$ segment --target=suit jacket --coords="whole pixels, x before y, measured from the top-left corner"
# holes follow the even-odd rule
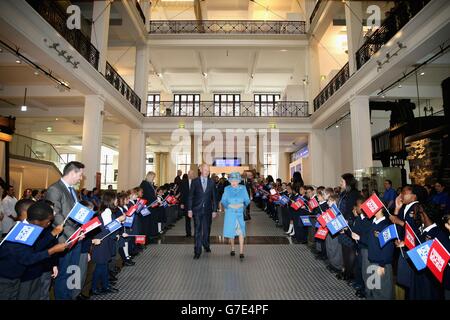
[[[189,198],[189,190],[190,192],[189,184],[189,180],[185,180],[187,181],[182,181],[180,185],[180,203],[186,206],[187,206]],[[193,181],[192,179],[191,183],[191,185]]]
[[[217,211],[218,203],[217,189],[216,189],[215,184],[209,177],[207,180],[207,187],[204,193],[203,189],[200,176],[191,181],[191,187],[189,191],[189,196],[187,206],[187,211],[192,210],[194,214],[210,214]]]
[[[252,192],[252,181],[249,179],[245,179],[247,180],[242,179],[240,183],[240,184],[245,186],[248,194],[250,196]]]
[[[155,189],[148,181],[144,180],[143,180],[140,185],[140,186],[143,190],[143,198],[147,200],[148,201],[147,204],[148,205],[155,201],[156,200],[156,196]]]
[[[54,210],[55,214],[54,223],[55,226],[62,224],[75,204],[75,200],[65,185],[61,180],[59,180],[49,187],[46,196],[46,200],[51,201],[54,205]],[[62,232],[57,240],[61,243],[66,241],[78,228],[79,224],[74,221],[68,218],[65,224],[63,232]]]

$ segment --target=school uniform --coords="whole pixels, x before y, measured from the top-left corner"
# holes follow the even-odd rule
[[[326,247],[325,240],[315,238],[315,244],[316,244],[315,248],[321,258],[326,259]],[[318,207],[314,209],[312,214],[316,215],[316,222],[318,217],[319,218],[322,213],[326,211],[329,207],[326,201],[321,201],[323,202],[320,202]],[[315,232],[317,232],[318,228],[315,228]]]
[[[410,290],[410,300],[440,300],[444,299],[444,289],[443,287],[430,271],[428,268],[423,269],[425,270],[417,271],[412,283]],[[426,228],[423,228],[422,232],[418,236],[422,243],[436,238],[445,246],[448,248],[450,241],[444,231],[439,228],[436,224],[432,224]]]
[[[27,266],[20,280],[19,294],[18,299],[21,300],[43,300],[47,297],[48,300],[49,291],[47,291],[45,297],[45,290],[42,290],[42,282],[41,278],[44,274],[49,272],[49,268],[51,270],[53,265],[57,265],[57,260],[53,257],[49,257],[29,266]],[[51,228],[45,228],[32,247],[34,252],[38,252],[50,248],[58,243],[57,239],[51,233]]]
[[[360,214],[359,216],[354,219],[354,223],[352,227],[353,232],[359,235],[360,239],[357,241],[356,250],[357,255],[356,256],[355,281],[359,288],[367,294],[366,289],[366,283],[369,275],[367,271],[369,265],[368,254],[368,239],[372,222],[372,220],[367,218],[364,214]]]
[[[338,272],[342,271],[343,267],[342,245],[341,244],[338,237],[339,233],[333,235],[329,232],[326,237],[325,242],[326,252],[329,264],[329,269],[331,269]]]
[[[15,300],[19,297],[20,281],[25,272],[27,267],[38,263],[41,261],[50,257],[47,250],[35,251],[33,247],[27,245],[5,241],[0,248],[0,300]],[[44,248],[48,244],[43,241],[41,244]]]
[[[92,285],[92,289],[94,292],[98,290],[98,285],[101,281],[102,285],[102,289],[104,290],[108,289],[109,285],[109,279],[108,264],[111,260],[112,252],[111,253],[112,245],[112,234],[108,236],[109,232],[105,227],[106,225],[112,221],[112,213],[110,209],[106,209],[100,216],[99,218],[102,223],[100,227],[100,232],[93,239],[100,239],[104,238],[99,245],[94,245],[92,249],[92,260],[95,264],[95,268],[93,276]]]
[[[368,285],[374,285],[379,284],[379,287],[372,288],[369,286],[367,289],[367,298],[373,300],[391,300],[394,298],[393,283],[393,272],[392,265],[394,250],[394,241],[389,241],[382,249],[379,242],[379,234],[387,227],[391,224],[384,216],[379,219],[374,218],[369,230],[368,241],[368,259],[370,263],[368,271],[370,272],[369,278],[370,276],[377,277],[377,267],[383,267],[385,272],[383,276],[379,276],[379,281],[368,281]]]
[[[405,298],[409,300],[409,290],[411,286],[414,281],[414,277],[417,275],[417,271],[408,257],[404,248],[399,248],[403,252],[398,252],[397,269],[397,284],[398,284],[405,289]],[[420,202],[416,201],[406,205],[403,205],[397,217],[403,221],[408,223],[414,231],[417,236],[420,232],[414,217],[419,203]],[[405,233],[405,227],[397,227],[398,232],[400,240],[404,239]]]

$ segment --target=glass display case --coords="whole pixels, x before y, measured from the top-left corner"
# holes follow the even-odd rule
[[[392,180],[393,188],[396,189],[401,186],[401,168],[397,167],[372,167],[364,169],[355,170],[354,174],[356,179],[358,182],[358,190],[368,189],[370,193],[374,190],[376,190],[380,193],[384,192],[384,180],[387,179]]]

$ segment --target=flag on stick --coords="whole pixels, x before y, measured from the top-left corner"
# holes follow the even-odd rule
[[[32,224],[21,222],[17,222],[14,226],[9,232],[0,244],[1,245],[5,241],[13,242],[27,245],[29,246],[33,246],[35,242],[43,230],[43,228],[39,226]]]

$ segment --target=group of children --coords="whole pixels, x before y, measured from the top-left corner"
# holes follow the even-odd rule
[[[143,196],[143,190],[137,187],[125,192],[106,191],[101,195],[98,207],[89,201],[79,200],[80,204],[95,212],[93,219],[98,218],[101,224],[88,233],[76,235],[65,243],[58,243],[58,236],[63,230],[63,225],[52,227],[54,216],[53,203],[46,200],[34,201],[30,199],[22,199],[17,202],[15,208],[19,221],[42,227],[43,231],[32,245],[23,244],[6,240],[0,245],[0,300],[50,300],[53,280],[58,276],[58,262],[59,254],[63,254],[77,245],[81,245],[81,253],[79,261],[72,261],[73,265],[79,267],[80,282],[73,286],[72,299],[86,300],[92,295],[100,295],[119,291],[114,286],[118,279],[118,274],[122,267],[135,265],[133,258],[143,251],[151,239],[147,237],[149,230],[145,227],[147,218],[153,215],[153,220],[164,222],[165,211],[162,204],[170,189],[162,187],[157,189],[157,198],[156,203],[143,205],[131,215],[129,209],[136,205]],[[112,230],[108,228],[115,219],[121,226]]]
[[[314,236],[320,227],[316,222],[318,217],[334,204],[342,214],[345,209],[344,201],[348,204],[348,188],[338,194],[334,188],[304,186],[296,186],[290,183],[271,182],[266,180],[265,183],[255,184],[253,198],[281,228],[282,226],[295,243],[308,244],[309,237],[309,244],[317,259],[325,261],[328,270],[336,274],[336,278],[348,282],[355,290],[355,295],[361,298],[387,300],[396,299],[427,300],[450,299],[450,266],[446,266],[442,283],[438,281],[428,268],[418,271],[407,254],[408,249],[404,243],[406,223],[411,226],[417,236],[416,245],[436,238],[450,252],[450,215],[444,213],[438,205],[427,202],[425,188],[414,185],[406,185],[395,200],[395,209],[390,212],[383,206],[370,219],[362,207],[368,197],[358,192],[351,206],[351,216],[343,214],[348,226],[333,236],[329,231],[324,240]],[[394,223],[398,234],[397,240],[388,242],[382,247],[379,240],[382,231]],[[275,191],[278,196],[286,195],[291,201],[285,205],[271,198]],[[295,209],[290,205],[300,196],[306,205]],[[317,203],[313,210],[307,205],[310,199],[315,199]],[[305,225],[300,217],[309,217],[311,224]],[[401,290],[395,290],[396,285]]]

